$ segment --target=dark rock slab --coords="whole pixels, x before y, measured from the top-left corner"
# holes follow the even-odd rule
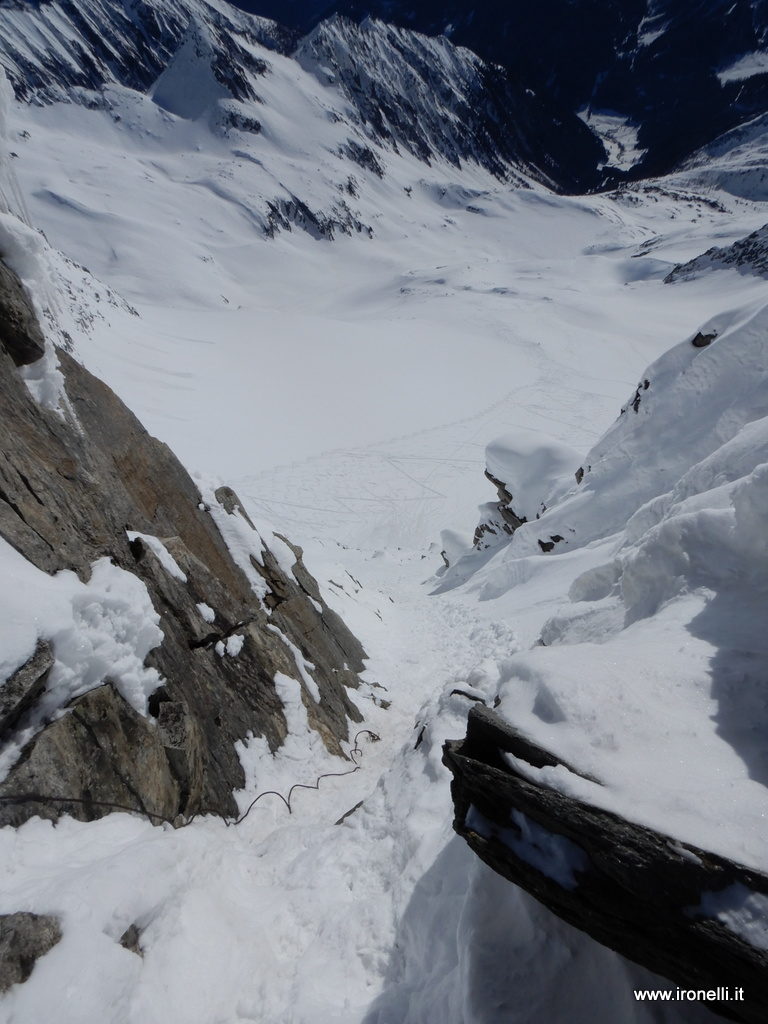
[[[0,686],[0,738],[15,725],[24,713],[31,707],[44,691],[48,673],[54,662],[52,649],[46,641],[39,641],[33,656]]]
[[[52,916],[22,912],[12,914],[0,915],[0,992],[6,992],[12,985],[22,983],[29,977],[37,960],[55,946],[60,940],[62,935],[58,919]]]
[[[53,821],[65,813],[83,820],[91,820],[117,810],[133,811],[150,816],[155,823],[173,819],[179,811],[180,796],[179,785],[167,756],[161,729],[132,709],[113,687],[107,684],[88,693],[74,702],[63,716],[52,723],[24,748],[21,758],[9,776],[0,786],[0,825],[18,825],[34,814]]]
[[[752,946],[716,918],[701,912],[702,898],[706,893],[721,893],[733,887],[768,897],[768,876],[669,837],[534,782],[513,770],[499,752],[507,751],[537,767],[561,762],[486,708],[470,710],[466,739],[445,744],[444,761],[453,774],[454,829],[492,869],[527,891],[563,919],[624,956],[687,989],[717,990],[718,986],[729,988],[732,999],[708,1002],[706,1007],[729,1019],[756,1024],[765,1022],[768,1003],[768,951]],[[741,990],[743,1001],[732,997]]]
[[[9,354],[17,366],[28,364],[40,359],[44,353],[44,338],[31,304],[18,276],[0,259],[0,343]]]

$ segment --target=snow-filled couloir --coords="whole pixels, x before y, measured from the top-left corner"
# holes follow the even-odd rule
[[[688,1022],[714,1020],[704,1006],[638,1003],[633,990],[671,984],[594,941],[487,868],[451,830],[453,809],[441,745],[464,734],[469,709],[484,702],[561,763],[530,771],[535,783],[689,845],[764,873],[763,581],[766,285],[755,267],[702,253],[735,253],[765,222],[761,137],[753,124],[700,150],[671,176],[577,196],[606,152],[576,115],[558,134],[552,107],[515,77],[452,43],[374,21],[329,20],[302,37],[215,0],[56,3],[0,3],[0,58],[17,95],[4,103],[0,256],[16,272],[45,337],[46,363],[32,340],[8,387],[59,443],[79,444],[62,395],[67,384],[93,441],[77,472],[60,458],[60,491],[45,467],[4,489],[18,535],[5,555],[5,605],[18,617],[0,663],[12,678],[41,638],[61,654],[52,724],[65,732],[65,704],[82,699],[95,720],[117,664],[116,692],[166,774],[159,816],[170,818],[180,802],[230,817],[268,791],[237,828],[211,813],[175,830],[127,813],[1,828],[0,914],[56,918],[60,938],[0,1000],[0,1012],[25,1023],[285,1021],[289,1024]],[[764,955],[761,899],[726,902],[703,891],[699,910]],[[178,745],[183,666],[206,658],[201,737]],[[115,510],[86,487],[88,472],[119,456],[133,497]],[[50,540],[109,522],[109,543],[66,565]],[[90,514],[50,517],[37,500],[80,489]],[[135,465],[148,449],[167,459],[148,485]],[[254,693],[260,715],[267,700],[268,726],[256,728],[243,709]],[[473,545],[478,508],[499,484],[499,499],[480,513],[487,528]],[[112,410],[108,431],[88,419],[101,404]],[[548,837],[530,828],[522,844],[547,847]],[[211,799],[194,803],[204,765]],[[579,166],[565,162],[571,140],[584,151]],[[146,441],[131,413],[165,444]],[[21,532],[38,562],[21,559]]]

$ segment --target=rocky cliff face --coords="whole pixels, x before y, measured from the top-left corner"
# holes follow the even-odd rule
[[[253,97],[247,73],[264,73],[265,65],[251,54],[255,45],[282,52],[292,47],[295,37],[290,31],[264,19],[252,17],[226,5],[209,4],[202,0],[133,0],[129,4],[97,0],[84,4],[63,0],[36,4],[2,0],[0,10],[2,62],[18,98],[41,102],[68,101],[76,97],[77,90],[92,94],[113,83],[144,92],[149,89],[197,25],[204,25],[212,47],[216,78],[236,100]]]
[[[441,158],[458,167],[465,161],[476,162],[500,178],[514,178],[514,167],[523,169],[557,189],[580,190],[599,183],[595,167],[603,158],[603,148],[584,124],[524,87],[516,76],[441,37],[432,38],[369,19],[359,25],[347,18],[333,16],[300,41],[294,55],[301,65],[341,88],[355,110],[370,139],[396,149],[400,145],[426,163]]]
[[[19,624],[37,635],[36,647],[0,687],[0,757],[8,770],[0,786],[0,824],[18,823],[35,814],[52,819],[65,812],[87,820],[108,813],[107,802],[169,820],[201,810],[229,816],[237,811],[232,792],[245,782],[234,744],[252,735],[265,737],[274,752],[286,736],[287,724],[275,677],[297,680],[309,723],[332,753],[341,755],[349,721],[361,718],[347,691],[357,686],[365,652],[327,604],[303,564],[301,550],[274,536],[271,551],[228,487],[204,497],[168,447],[151,437],[112,391],[63,351],[58,353],[65,394],[61,413],[44,409],[33,398],[18,369],[41,354],[44,337],[16,274],[0,263],[0,402],[3,412],[0,476],[0,543],[23,555],[22,570],[42,588],[68,579],[77,592],[74,633],[58,631],[41,616]],[[124,574],[142,600],[151,602],[148,655],[140,671],[143,689],[136,690],[136,666],[97,649],[86,661],[71,649],[86,644],[94,625],[125,648],[129,610],[115,590],[116,574]],[[97,579],[105,596],[101,603],[93,588]]]

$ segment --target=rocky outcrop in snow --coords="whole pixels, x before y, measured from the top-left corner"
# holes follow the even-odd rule
[[[0,661],[1,760],[5,775],[0,785],[0,823],[18,823],[35,814],[52,819],[65,812],[87,820],[108,813],[110,803],[149,814],[155,822],[201,811],[230,815],[238,810],[232,792],[245,784],[235,742],[262,735],[274,752],[282,743],[288,728],[275,676],[297,680],[309,722],[332,753],[342,755],[349,722],[361,719],[346,690],[357,687],[364,651],[322,596],[302,562],[302,551],[281,538],[259,533],[229,489],[203,495],[168,448],[150,436],[114,393],[65,352],[57,353],[65,388],[61,412],[40,407],[15,365],[32,357],[42,336],[20,281],[4,269],[0,311],[0,399],[5,439],[0,460],[0,550],[7,578],[6,640]]]
[[[454,828],[477,854],[497,872],[532,894],[557,915],[616,951],[687,989],[726,989],[730,996],[708,1003],[709,1008],[732,1020],[758,1024],[763,1021],[768,997],[768,952],[749,943],[731,925],[708,914],[709,902],[729,902],[741,907],[751,899],[756,906],[768,907],[768,877],[597,808],[546,786],[533,777],[530,768],[574,771],[485,707],[470,710],[466,739],[445,745],[444,761],[453,774]]]
[[[12,985],[24,982],[29,976],[37,960],[55,946],[61,940],[61,929],[57,918],[47,915],[21,913],[0,915],[0,993],[7,991]]]
[[[481,507],[482,517],[474,536],[474,546],[480,550],[496,545],[510,536],[525,523],[539,519],[549,504],[565,490],[579,461],[579,455],[565,444],[551,442],[521,430],[514,434],[498,437],[487,446],[485,477],[496,487],[498,500]],[[542,550],[549,550],[563,538],[539,541]]]
[[[695,279],[708,271],[733,268],[740,273],[768,277],[768,224],[760,228],[729,246],[721,247],[712,247],[700,256],[683,264],[679,264],[663,279],[666,284]]]
[[[481,595],[511,595],[522,574],[543,589],[558,576],[556,610],[539,628],[538,640],[500,664],[492,714],[475,709],[463,744],[449,744],[445,759],[455,775],[456,828],[485,860],[572,924],[684,988],[744,987],[744,1001],[722,1001],[717,1012],[745,1022],[763,1019],[768,971],[768,859],[765,854],[765,823],[768,812],[765,610],[768,521],[768,366],[765,347],[768,308],[751,305],[715,316],[650,366],[616,421],[540,517],[522,524],[499,550],[476,560],[470,586]],[[468,579],[469,558],[444,573],[443,584]]]

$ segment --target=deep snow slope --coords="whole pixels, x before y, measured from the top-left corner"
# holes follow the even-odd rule
[[[686,173],[601,196],[565,197],[550,192],[518,163],[504,181],[479,161],[405,144],[389,114],[373,127],[352,94],[359,44],[343,25],[304,41],[301,61],[239,35],[256,64],[243,72],[255,98],[227,98],[214,69],[217,31],[199,17],[143,84],[111,77],[75,102],[15,103],[7,146],[20,189],[5,191],[53,246],[43,305],[55,305],[73,349],[207,485],[227,479],[254,513],[299,542],[324,595],[369,651],[364,722],[382,741],[361,738],[362,770],[297,794],[291,817],[277,798],[263,799],[237,830],[208,819],[176,832],[118,815],[98,823],[39,823],[1,832],[0,911],[56,912],[63,920],[63,939],[0,1004],[0,1014],[23,1024],[51,1017],[74,1024],[240,1021],[518,1024],[705,1020],[695,1005],[649,1009],[633,999],[632,988],[662,984],[564,925],[474,860],[450,832],[451,807],[440,742],[462,734],[471,696],[503,699],[505,712],[565,755],[611,777],[605,800],[694,839],[710,838],[714,815],[698,806],[711,783],[730,824],[728,849],[743,860],[760,858],[762,790],[754,734],[741,734],[759,706],[726,699],[722,721],[709,686],[717,649],[727,653],[721,692],[740,694],[739,679],[757,680],[762,655],[754,622],[760,579],[745,575],[744,601],[718,573],[748,573],[748,551],[757,551],[759,424],[764,281],[726,269],[672,285],[662,283],[673,267],[750,234],[767,221],[761,194],[734,194],[713,181],[705,195]],[[544,555],[535,524],[506,545],[470,552],[478,505],[494,495],[483,476],[486,446],[500,435],[536,462],[542,450],[594,452],[580,489],[570,477],[526,502],[548,504],[545,536],[574,528],[579,538]],[[339,766],[312,736],[295,701],[289,742],[274,758],[258,739],[237,748],[246,778],[241,807],[265,787],[281,792]],[[406,37],[372,24],[358,38],[376,89]],[[443,83],[462,54],[421,40],[403,59],[435,60]],[[678,805],[670,783],[656,802],[639,784],[659,762],[681,786]],[[389,90],[388,99],[425,105],[422,74]],[[33,16],[15,6],[0,9],[31,48]],[[143,959],[118,944],[131,922],[140,929]],[[694,349],[689,340],[712,321],[720,336],[708,349]],[[600,441],[640,382],[642,400]],[[699,738],[713,765],[690,771]],[[676,402],[688,413],[689,433],[675,419]],[[677,742],[687,763],[670,765]],[[452,568],[436,576],[448,547]],[[696,405],[699,384],[711,402]]]

